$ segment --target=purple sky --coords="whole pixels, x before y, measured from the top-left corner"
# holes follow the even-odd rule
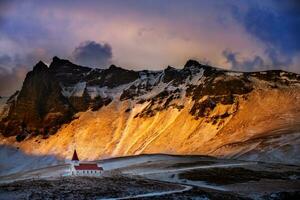
[[[213,65],[229,69],[249,71],[272,69],[283,69],[300,73],[300,16],[299,18],[300,9],[298,1],[260,0],[245,1],[231,0],[222,1],[190,0],[137,0],[59,1],[52,0],[46,1],[27,1],[0,0],[0,95],[8,95],[19,88],[27,71],[40,59],[49,64],[53,56],[62,57],[83,65],[103,68],[107,67],[112,63],[129,69],[162,69],[169,65],[180,67],[190,58]]]

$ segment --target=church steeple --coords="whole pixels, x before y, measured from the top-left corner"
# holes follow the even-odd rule
[[[79,159],[75,148],[72,158],[72,161],[79,161]]]

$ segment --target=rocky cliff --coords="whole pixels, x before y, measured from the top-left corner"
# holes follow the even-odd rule
[[[105,70],[101,70],[93,69],[76,65],[66,60],[62,60],[54,56],[53,61],[49,67],[42,62],[37,63],[27,75],[24,81],[21,91],[11,97],[11,100],[7,102],[10,106],[8,115],[4,117],[1,123],[2,133],[5,136],[17,136],[17,139],[20,141],[31,135],[48,135],[55,134],[58,129],[62,124],[70,122],[73,118],[75,113],[88,110],[88,109],[97,110],[106,105],[113,100],[109,97],[104,97],[100,95],[94,95],[88,90],[92,87],[106,87],[111,88],[128,83],[138,78],[138,73],[113,66]]]
[[[51,153],[63,158],[68,158],[75,147],[78,151],[80,157],[86,159],[96,159],[106,157],[148,153],[201,154],[259,160],[283,161],[292,163],[299,162],[300,139],[300,75],[294,73],[277,70],[258,72],[240,72],[228,71],[201,64],[190,59],[182,69],[177,69],[170,66],[161,71],[137,71],[127,70],[113,65],[107,69],[94,69],[76,65],[68,61],[54,57],[53,61],[49,67],[40,62],[27,74],[20,92],[15,94],[7,103],[9,110],[2,118],[1,125],[1,144],[7,144],[19,147],[25,152],[32,154],[42,155]]]

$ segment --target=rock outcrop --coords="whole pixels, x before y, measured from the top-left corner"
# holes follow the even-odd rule
[[[60,86],[54,75],[50,73],[48,67],[41,61],[35,65],[32,71],[28,73],[24,81],[21,91],[17,95],[17,100],[12,100],[16,94],[11,97],[11,106],[7,117],[2,121],[5,125],[4,136],[19,135],[18,139],[26,136],[26,134],[40,134],[38,133],[46,134],[50,131],[57,131],[57,124],[67,122],[72,114],[72,109],[68,108],[67,99],[62,95]]]
[[[293,159],[295,154],[300,147],[299,135],[300,131],[300,75],[294,73],[277,70],[257,72],[241,72],[229,71],[202,64],[190,59],[181,70],[170,66],[160,71],[137,71],[127,70],[113,65],[107,69],[94,69],[77,65],[65,60],[55,57],[49,67],[40,62],[27,75],[20,92],[13,95],[7,103],[9,110],[7,116],[3,117],[0,125],[1,137],[5,137],[4,144],[10,143],[18,139],[20,147],[31,153],[33,149],[41,154],[55,151],[60,156],[65,157],[70,153],[65,151],[71,143],[75,145],[85,159],[93,159],[109,156],[118,156],[145,153],[206,154],[212,155],[238,157],[244,156],[254,158],[253,154],[264,155],[269,158],[272,154],[277,155],[279,151],[289,159]]]
[[[126,70],[113,65],[104,70],[85,67],[74,64],[67,60],[59,59],[58,57],[54,57],[52,62],[49,67],[41,61],[34,66],[32,71],[27,74],[20,92],[11,96],[8,102],[10,107],[8,115],[2,120],[0,125],[3,136],[17,136],[17,140],[20,141],[31,135],[37,135],[41,134],[45,136],[53,134],[59,129],[62,124],[70,122],[72,120],[75,113],[85,111],[89,109],[94,111],[99,109],[103,106],[108,104],[113,100],[108,96],[102,96],[97,89],[101,87],[113,88],[134,81],[139,77],[139,73],[131,70]],[[91,94],[95,91],[95,95]]]

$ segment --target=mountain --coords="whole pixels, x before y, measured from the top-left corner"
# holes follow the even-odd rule
[[[74,64],[69,61],[54,57],[49,67],[42,62],[37,63],[27,75],[25,79],[21,90],[8,99],[5,106],[6,111],[1,111],[0,135],[0,144],[14,146],[29,154],[40,155],[55,155],[60,158],[69,158],[75,147],[81,158],[89,160],[115,156],[132,155],[146,153],[197,154],[203,154],[223,157],[300,164],[300,75],[294,73],[278,70],[255,72],[241,72],[229,71],[202,64],[190,59],[181,70],[169,66],[165,69],[160,71],[134,71],[121,68],[113,65],[106,69],[95,69]]]

